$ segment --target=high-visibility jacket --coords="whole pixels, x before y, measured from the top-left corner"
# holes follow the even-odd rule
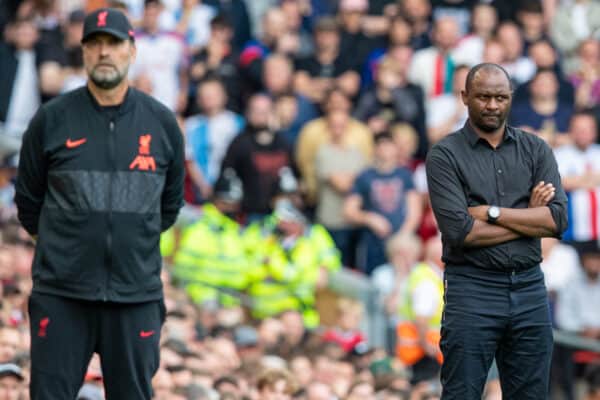
[[[207,204],[202,207],[202,214],[198,220],[183,230],[174,260],[174,271],[176,277],[186,282],[186,289],[192,300],[200,304],[209,301],[217,301],[223,305],[232,305],[238,303],[237,298],[229,294],[241,293],[247,285],[248,258],[244,248],[241,228],[237,223],[222,213],[213,204]]]
[[[276,315],[287,310],[296,310],[302,313],[306,327],[316,327],[319,323],[319,316],[315,309],[315,292],[320,270],[323,266],[329,272],[337,271],[341,266],[340,256],[330,235],[321,225],[312,225],[307,227],[303,235],[292,240],[280,237],[276,232],[276,222],[273,217],[269,217],[264,221],[252,224],[246,229],[245,236],[246,245],[254,261],[249,272],[249,280],[248,293],[253,300],[252,315],[256,318],[263,318]]]
[[[414,323],[416,318],[412,302],[414,292],[421,283],[428,281],[434,283],[437,290],[438,300],[438,305],[436,311],[429,319],[429,329],[427,333],[426,340],[430,343],[439,347],[441,322],[444,304],[443,300],[444,290],[443,279],[426,263],[420,263],[416,265],[407,278],[407,289],[400,304],[399,311],[400,322],[397,327],[397,346],[396,351],[399,358],[405,363],[411,365],[421,359],[425,354],[419,343],[419,336],[418,331]],[[439,362],[443,361],[439,352],[437,358]]]
[[[175,233],[173,227],[172,227],[161,234],[160,241],[160,251],[162,257],[168,257],[172,256],[175,250]]]

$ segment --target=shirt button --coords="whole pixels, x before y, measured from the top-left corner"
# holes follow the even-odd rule
[[[502,174],[502,169],[499,169],[497,170],[498,174]]]
[[[501,191],[500,194],[500,196],[505,196],[505,192],[503,191]]]

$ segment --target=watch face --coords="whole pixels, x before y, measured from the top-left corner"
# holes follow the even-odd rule
[[[488,213],[491,218],[498,218],[500,213],[500,209],[497,207],[493,206],[489,208]]]

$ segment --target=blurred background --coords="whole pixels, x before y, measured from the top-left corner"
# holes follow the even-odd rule
[[[499,63],[512,75],[514,94],[509,123],[543,139],[553,148],[569,201],[569,228],[562,240],[543,239],[543,265],[555,329],[551,399],[600,400],[600,148],[597,141],[600,112],[600,0],[525,0],[519,1],[429,0],[1,0],[0,15],[0,400],[28,399],[29,335],[27,309],[34,244],[18,224],[13,196],[21,137],[39,105],[86,83],[80,44],[84,16],[99,7],[115,7],[127,14],[136,30],[137,59],[128,72],[131,85],[161,101],[176,114],[186,143],[186,204],[174,228],[162,235],[161,245],[167,318],[161,337],[161,366],[153,382],[156,399],[217,399],[394,400],[439,398],[439,330],[443,299],[441,241],[428,201],[424,162],[428,149],[447,134],[462,127],[468,115],[460,95],[469,67],[481,62]],[[93,357],[78,399],[103,399],[101,360]],[[485,399],[502,399],[497,370],[491,366]]]

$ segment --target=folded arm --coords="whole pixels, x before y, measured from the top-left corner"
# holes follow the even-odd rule
[[[467,199],[456,169],[451,160],[449,150],[438,147],[434,147],[429,153],[426,165],[428,186],[431,203],[439,228],[445,241],[454,247],[484,247],[499,244],[519,238],[521,235],[510,229],[475,219],[469,212]]]

